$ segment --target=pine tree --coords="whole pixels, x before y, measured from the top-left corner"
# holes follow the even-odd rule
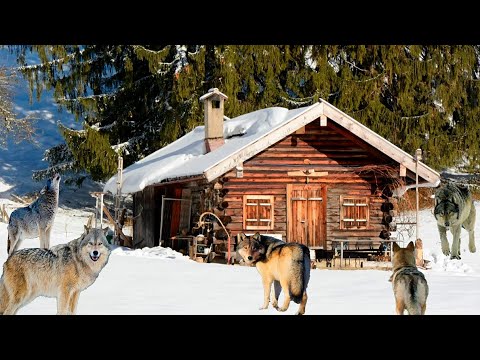
[[[47,155],[50,164],[76,170],[86,170],[96,179],[109,178],[115,171],[115,152],[122,152],[125,167],[173,141],[203,122],[202,105],[197,99],[214,86],[229,96],[224,112],[230,117],[272,106],[294,108],[312,104],[322,97],[412,155],[416,148],[422,148],[425,163],[437,169],[462,164],[472,172],[480,159],[477,139],[480,134],[480,124],[477,120],[479,96],[479,50],[478,46],[380,45],[353,46],[263,45],[141,45],[103,46],[89,45],[85,46],[40,46],[16,48],[21,64],[25,52],[30,49],[39,54],[41,65],[21,67],[30,82],[32,92],[39,96],[43,88],[53,88],[58,101],[86,124],[83,131],[64,130],[66,145],[53,149]]]

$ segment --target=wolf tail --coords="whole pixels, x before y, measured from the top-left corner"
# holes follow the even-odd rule
[[[290,285],[290,294],[291,298],[295,303],[299,304],[302,300],[303,294],[307,287],[310,277],[310,256],[309,249],[302,245],[302,249],[301,254],[298,259],[294,259],[295,266],[294,272],[295,272],[294,276]]]
[[[425,303],[428,295],[428,285],[419,279],[418,278],[414,278],[409,280],[408,289],[409,296],[405,304],[409,314],[412,315],[422,315],[422,303]]]

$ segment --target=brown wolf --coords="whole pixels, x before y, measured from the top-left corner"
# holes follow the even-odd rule
[[[263,306],[259,309],[267,309],[270,299],[271,285],[274,284],[274,298],[272,304],[278,311],[286,311],[291,300],[300,305],[298,310],[297,315],[301,315],[305,313],[305,309],[308,297],[306,291],[310,276],[310,253],[308,248],[304,245],[296,243],[287,243],[269,236],[260,235],[258,232],[254,236],[248,236],[240,232],[237,236],[238,243],[237,248],[237,252],[248,265],[255,265],[262,278],[264,290],[264,301]],[[278,307],[278,299],[282,289],[284,293],[284,302],[282,307]]]
[[[391,280],[396,304],[396,314],[403,315],[405,308],[410,315],[424,315],[426,310],[426,303],[429,291],[428,284],[422,272],[418,270],[415,264],[414,244],[411,240],[406,248],[401,248],[397,243],[393,243],[393,248],[394,254],[392,262],[393,268],[393,273],[390,279]]]
[[[50,249],[36,248],[28,248],[19,250],[13,253],[3,265],[3,273],[0,279],[0,314],[15,314],[21,308],[40,296],[57,297],[57,314],[75,314],[80,292],[87,288],[94,283],[100,272],[107,263],[110,255],[109,245],[105,236],[105,230],[85,228],[85,232],[78,238],[67,243],[55,246]]]
[[[36,200],[29,205],[15,210],[11,213],[8,226],[8,230],[7,251],[9,256],[18,249],[23,239],[27,239],[39,237],[40,241],[40,247],[48,249],[50,245],[50,235],[58,206],[60,175],[56,173],[52,178],[48,180],[46,186],[41,190],[40,195]]]

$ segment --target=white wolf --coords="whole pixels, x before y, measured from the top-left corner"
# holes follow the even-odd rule
[[[48,180],[46,186],[42,189],[38,198],[28,206],[16,209],[11,213],[8,226],[8,236],[7,251],[9,256],[18,249],[23,239],[39,237],[40,241],[40,248],[50,248],[50,235],[58,206],[60,175],[56,173],[52,178]]]

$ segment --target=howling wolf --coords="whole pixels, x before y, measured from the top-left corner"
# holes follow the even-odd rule
[[[267,309],[270,299],[271,284],[274,283],[274,298],[272,302],[273,307],[280,311],[286,311],[291,300],[300,305],[298,310],[297,315],[304,315],[307,301],[307,288],[310,276],[310,253],[308,248],[304,245],[296,243],[287,243],[269,236],[261,235],[258,232],[252,236],[247,236],[241,232],[237,236],[238,243],[237,248],[237,252],[243,259],[247,265],[255,265],[262,278],[264,290],[264,301],[263,306],[259,309]],[[278,299],[282,289],[284,292],[284,302],[282,307],[278,307]]]
[[[110,250],[105,234],[108,229],[89,229],[85,227],[85,231],[80,237],[65,244],[60,244],[49,249],[35,248],[20,249],[12,254],[3,265],[3,272],[0,282],[0,314],[14,314],[21,308],[40,296],[57,297],[57,314],[75,314],[80,293],[94,283],[101,271],[108,262]]]
[[[438,189],[435,194],[435,202],[434,215],[437,221],[437,225],[440,236],[442,251],[445,256],[451,254],[451,258],[456,259],[460,259],[460,237],[462,227],[468,231],[469,237],[469,249],[473,254],[476,250],[474,235],[476,212],[471,193],[467,187],[460,186],[453,183],[450,183]],[[449,244],[445,233],[449,228],[453,236],[452,244],[450,253]]]
[[[50,235],[54,220],[58,207],[60,175],[56,173],[52,178],[48,180],[46,186],[42,189],[38,198],[28,206],[16,209],[11,213],[8,226],[8,236],[7,251],[9,256],[18,249],[23,239],[39,237],[41,248],[49,248],[50,244]]]

